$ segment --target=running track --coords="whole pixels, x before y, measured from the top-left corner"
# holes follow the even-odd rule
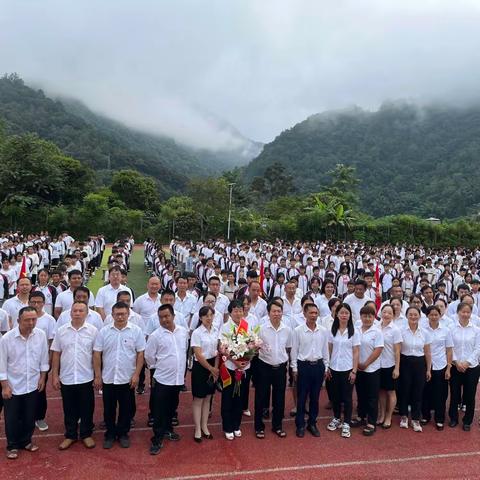
[[[104,451],[101,446],[103,437],[100,432],[94,434],[98,447],[88,451],[80,442],[62,453],[56,449],[63,437],[61,399],[57,393],[50,390],[47,420],[50,428],[46,433],[36,433],[36,441],[41,449],[36,453],[22,452],[18,461],[9,461],[0,455],[0,479],[52,479],[65,480],[76,479],[101,480],[180,479],[235,479],[270,480],[347,478],[352,479],[480,479],[480,428],[475,420],[471,433],[463,432],[459,427],[438,432],[430,425],[426,426],[423,433],[415,433],[410,429],[406,431],[398,429],[398,416],[394,416],[394,424],[388,432],[380,430],[371,438],[363,437],[359,431],[354,430],[351,439],[342,439],[338,432],[326,432],[330,412],[322,408],[319,422],[322,438],[313,438],[307,431],[304,439],[296,439],[293,421],[288,418],[285,424],[288,435],[286,439],[276,438],[267,425],[267,439],[259,440],[254,437],[252,417],[242,423],[243,438],[229,442],[224,439],[221,430],[219,411],[220,396],[216,396],[210,426],[215,439],[197,444],[193,441],[190,392],[181,393],[179,413],[180,425],[177,431],[183,436],[180,442],[165,441],[161,452],[156,458],[149,455],[148,450],[151,431],[146,425],[148,395],[137,396],[136,426],[131,433],[131,449],[121,449],[117,443],[111,451]],[[95,423],[100,424],[102,411],[101,398],[97,397]],[[2,451],[5,444],[4,427],[2,418],[0,437]],[[287,413],[291,405],[290,391],[287,391]],[[325,392],[321,391],[321,405],[325,404]]]

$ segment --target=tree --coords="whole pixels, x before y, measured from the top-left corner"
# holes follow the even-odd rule
[[[157,186],[153,178],[147,177],[134,170],[121,170],[114,173],[110,188],[125,204],[129,208],[147,211],[151,210],[159,206],[159,198]]]
[[[339,202],[350,207],[353,207],[358,204],[359,200],[358,193],[358,186],[360,182],[356,176],[356,168],[353,166],[349,166],[342,164],[337,164],[334,169],[326,173],[331,177],[331,184],[326,190],[331,196],[337,198]]]
[[[295,189],[292,175],[287,174],[285,167],[280,162],[275,162],[265,170],[263,177],[254,177],[250,186],[251,191],[258,196],[261,200],[266,201],[293,193]]]

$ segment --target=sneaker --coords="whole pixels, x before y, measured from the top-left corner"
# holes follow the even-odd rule
[[[350,425],[346,423],[343,423],[342,427],[341,436],[344,438],[350,438],[351,434],[350,427]]]
[[[242,434],[241,430],[237,430],[235,431],[234,432],[234,436],[238,438],[242,436]]]
[[[412,423],[412,425],[414,432],[422,432],[423,430],[423,429],[419,421],[417,420],[413,420]]]
[[[37,420],[35,423],[35,424],[39,431],[47,431],[49,427],[48,426],[48,425],[43,418],[42,420]]]
[[[408,429],[408,418],[406,417],[401,417],[400,424],[400,428]]]
[[[247,410],[244,410],[243,413],[244,416],[251,417],[251,412],[248,408]]]
[[[126,435],[122,436],[119,439],[120,446],[123,448],[129,448],[130,446],[130,440],[128,436]]]
[[[172,441],[177,441],[181,438],[179,434],[173,431],[169,431],[171,432],[166,432],[164,436],[169,440]]]
[[[155,455],[159,454],[163,444],[162,442],[158,443],[153,443],[151,444],[149,452],[150,452],[150,455]]]
[[[234,433],[229,432],[225,432],[225,438],[230,441],[234,440],[235,436],[234,437]]]
[[[333,418],[331,422],[327,425],[327,429],[330,431],[334,431],[339,428],[340,428],[341,424],[341,422],[339,419],[335,418]]]

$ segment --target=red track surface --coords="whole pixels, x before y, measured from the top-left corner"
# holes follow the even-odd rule
[[[322,408],[319,424],[322,435],[318,440],[307,433],[304,439],[295,438],[293,422],[288,418],[285,425],[289,436],[285,439],[279,439],[267,428],[267,439],[258,441],[254,436],[252,419],[244,417],[243,438],[229,442],[224,439],[221,430],[219,410],[220,397],[216,395],[211,427],[214,439],[194,444],[191,410],[191,396],[189,392],[181,394],[179,417],[181,424],[177,430],[183,436],[180,442],[165,441],[161,452],[156,458],[149,455],[148,450],[151,431],[146,425],[148,395],[137,396],[136,426],[131,433],[131,449],[121,449],[117,443],[111,451],[101,449],[103,434],[96,432],[97,447],[89,451],[79,442],[63,453],[56,448],[63,438],[63,422],[60,395],[50,390],[47,420],[50,428],[47,432],[35,434],[40,449],[37,453],[22,452],[18,461],[10,461],[0,456],[0,479],[90,479],[115,480],[127,478],[131,480],[148,479],[260,479],[269,480],[341,478],[358,479],[433,479],[480,478],[480,429],[475,421],[471,433],[463,432],[459,427],[438,432],[429,424],[421,434],[398,429],[398,417],[394,417],[394,426],[388,431],[379,430],[372,438],[362,437],[361,432],[353,430],[351,439],[342,439],[338,432],[329,432],[325,429],[330,413]],[[102,399],[98,396],[95,421],[98,425],[102,419]],[[0,438],[3,448],[5,440],[2,420]],[[291,392],[287,392],[287,407],[290,408]],[[321,404],[326,404],[323,390]]]

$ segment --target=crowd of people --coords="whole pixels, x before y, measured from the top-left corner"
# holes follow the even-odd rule
[[[102,237],[91,237],[88,242],[76,242],[67,234],[51,240],[47,234],[25,237],[9,233],[0,238],[2,264],[19,272],[11,278],[1,271],[8,288],[0,315],[0,374],[9,460],[17,458],[20,450],[35,451],[39,449],[32,439],[34,429],[48,430],[46,382],[61,392],[66,436],[58,448],[65,451],[80,438],[86,448],[93,448],[95,389],[102,393],[105,434],[102,448],[111,449],[117,440],[122,448],[130,447],[130,430],[135,421],[136,397],[149,391],[148,425],[153,429],[149,452],[156,456],[166,440],[177,441],[179,394],[191,385],[194,442],[214,439],[208,424],[217,391],[221,398],[222,429],[228,442],[242,436],[242,418],[253,416],[249,406],[253,403],[254,437],[264,440],[269,417],[274,436],[285,438],[284,420],[287,385],[291,387],[296,436],[302,438],[306,432],[319,438],[318,417],[320,392],[324,387],[333,416],[326,428],[348,439],[355,426],[366,436],[373,436],[378,428],[391,429],[394,412],[399,414],[399,427],[420,432],[430,421],[438,431],[446,425],[448,397],[448,427],[455,428],[461,419],[463,430],[469,431],[473,422],[476,390],[480,374],[479,264],[480,250],[451,249],[316,242],[235,243],[216,241],[197,243],[173,240],[166,252],[154,240],[144,242],[145,265],[150,275],[143,295],[136,296],[128,285],[129,258],[133,247],[133,238],[116,242],[108,259],[108,278],[95,297],[84,284],[87,276],[99,266],[106,246]],[[242,330],[257,335],[261,345],[257,355],[250,358],[219,354],[221,340]],[[53,259],[53,244],[63,243],[63,253]]]

